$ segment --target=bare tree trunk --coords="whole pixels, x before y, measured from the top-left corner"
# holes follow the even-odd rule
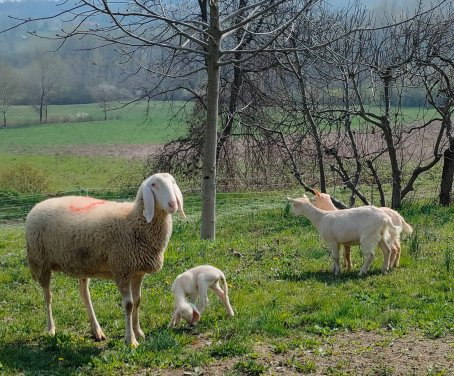
[[[6,127],[7,126],[6,111],[4,111],[3,114],[3,127]]]
[[[453,185],[454,171],[454,139],[452,136],[449,141],[449,147],[445,150],[444,154],[444,158],[442,174],[441,185],[439,199],[439,203],[444,206],[449,206],[451,202],[452,189]]]
[[[207,89],[207,118],[202,169],[202,202],[201,239],[208,240],[215,240],[216,204],[216,163],[217,131],[220,83],[220,68],[219,64],[221,35],[220,30],[218,1],[214,0],[210,2],[210,37],[208,46],[209,52],[207,60],[207,74],[208,78]]]

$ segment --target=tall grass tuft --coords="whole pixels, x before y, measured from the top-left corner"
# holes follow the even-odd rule
[[[446,248],[444,252],[444,261],[446,269],[448,273],[451,271],[453,262],[454,260],[454,254],[451,248]]]
[[[421,255],[421,241],[420,236],[418,230],[415,230],[410,238],[409,247],[409,251],[410,255],[415,259],[418,259]]]

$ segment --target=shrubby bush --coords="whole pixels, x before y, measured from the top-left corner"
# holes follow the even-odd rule
[[[46,172],[28,163],[23,162],[11,166],[0,172],[0,189],[15,191],[21,193],[40,193],[49,192],[51,189],[51,180]]]

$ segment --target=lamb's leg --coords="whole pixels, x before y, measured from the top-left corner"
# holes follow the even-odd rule
[[[42,278],[39,282],[43,290],[46,309],[47,317],[47,332],[51,335],[55,335],[55,324],[53,319],[52,308],[52,294],[50,289],[50,285],[51,273],[50,271],[46,272],[43,272]]]
[[[133,302],[132,323],[134,332],[136,337],[145,338],[145,336],[140,326],[139,317],[139,308],[141,297],[141,286],[144,275],[140,274],[135,276],[131,279],[131,283]]]
[[[344,245],[344,267],[349,271],[353,270],[352,269],[351,252],[351,247],[348,245]]]
[[[133,330],[132,320],[133,304],[133,299],[131,289],[131,284],[130,280],[117,280],[116,282],[120,293],[122,297],[122,301],[125,312],[125,342],[132,347],[137,347],[138,345],[135,334]]]
[[[361,247],[365,258],[365,261],[359,273],[359,276],[362,276],[366,274],[375,257],[375,244],[369,244],[361,243]]]
[[[224,291],[220,288],[219,281],[217,281],[211,288],[221,300],[222,301],[224,305],[228,315],[232,317],[234,316],[234,312],[230,304],[228,295],[224,293]]]
[[[380,241],[379,244],[379,245],[383,252],[384,258],[382,269],[382,273],[385,274],[389,271],[390,263],[391,250],[389,249],[387,245],[384,241]]]
[[[177,308],[175,306],[172,316],[172,318],[168,326],[170,328],[174,328],[180,323],[181,317],[178,312]]]
[[[106,340],[106,338],[97,320],[93,307],[89,290],[89,286],[90,278],[79,279],[80,287],[80,294],[88,313],[91,325],[91,329],[96,341]]]
[[[339,256],[339,248],[340,250],[339,244],[335,243],[331,243],[327,245],[331,251],[331,255],[333,260],[333,272],[336,276],[337,275],[340,273]]]

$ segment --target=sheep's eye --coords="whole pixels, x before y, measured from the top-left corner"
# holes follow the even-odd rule
[[[156,184],[154,183],[151,184],[152,187],[156,187]]]

